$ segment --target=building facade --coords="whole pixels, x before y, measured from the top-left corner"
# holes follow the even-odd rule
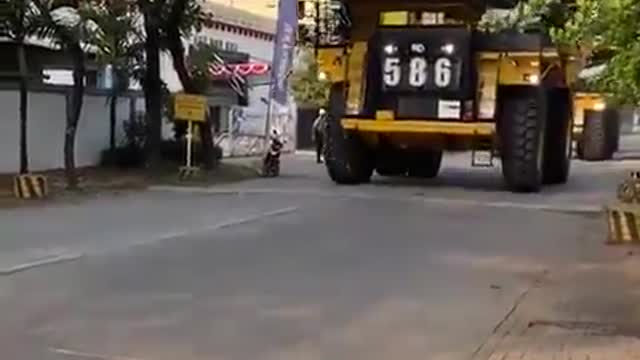
[[[51,42],[29,39],[28,53],[29,71],[34,75],[29,96],[29,122],[30,154],[33,171],[62,167],[62,145],[54,142],[63,139],[64,123],[66,116],[66,93],[72,82],[70,61]],[[214,109],[218,130],[215,142],[223,148],[225,156],[242,156],[262,153],[269,102],[269,85],[270,73],[246,79],[251,85],[247,93],[247,101],[243,103],[224,81],[216,81],[209,99],[210,110]],[[208,42],[218,47],[220,55],[228,62],[256,62],[270,65],[272,57],[275,34],[275,20],[271,17],[257,15],[231,7],[213,3],[206,3],[207,10],[214,14],[213,25],[185,42],[186,48],[198,42]],[[97,165],[101,153],[108,145],[108,115],[107,100],[112,82],[110,69],[101,67],[95,60],[95,54],[90,53],[88,61],[87,92],[78,131],[78,166]],[[0,173],[9,173],[17,171],[17,141],[18,137],[17,92],[14,82],[17,74],[16,63],[12,57],[0,62],[0,82],[4,82],[6,86],[0,86],[0,108],[4,109],[0,142],[3,153],[12,155],[0,158]],[[118,143],[123,139],[122,121],[143,116],[145,111],[143,95],[139,84],[132,80],[130,90],[122,99],[117,108],[117,132]],[[294,144],[295,114],[293,110],[284,113],[280,111],[273,112],[274,123],[284,130],[288,145]],[[161,60],[161,74],[170,90],[175,92],[183,90],[168,54],[163,54]],[[8,42],[0,38],[0,48],[5,54],[16,53]],[[173,137],[173,125],[165,121],[165,138]]]
[[[223,83],[216,90],[216,96],[209,96],[209,105],[214,117],[219,125],[219,131],[215,141],[222,146],[225,156],[241,156],[261,153],[266,126],[266,122],[268,115],[280,120],[274,121],[285,134],[290,144],[294,143],[295,116],[278,116],[269,112],[269,90],[270,72],[259,76],[249,76],[246,80],[248,84],[246,103],[242,104],[234,97],[231,88]],[[228,53],[246,54],[250,63],[271,65],[275,35],[275,18],[257,15],[255,13],[210,1],[204,4],[206,10],[213,14],[212,26],[203,30],[185,41],[185,48],[198,43],[208,43],[218,48],[221,54]],[[173,68],[170,56],[164,54],[161,60],[161,74],[170,91],[177,92],[182,90],[181,84]],[[295,114],[293,110],[287,114]]]

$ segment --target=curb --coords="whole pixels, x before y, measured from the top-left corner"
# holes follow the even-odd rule
[[[561,204],[555,205],[551,204],[516,202],[474,200],[453,198],[440,198],[417,196],[408,196],[403,199],[391,197],[378,196],[362,193],[339,193],[327,191],[310,189],[275,189],[265,188],[243,189],[229,189],[198,187],[172,186],[153,186],[148,189],[152,191],[158,191],[184,193],[199,193],[211,195],[222,195],[273,194],[306,195],[337,198],[360,199],[371,199],[416,201],[433,204],[444,204],[464,206],[472,206],[515,209],[554,212],[573,214],[599,215],[605,211],[605,207],[601,206],[585,204]]]

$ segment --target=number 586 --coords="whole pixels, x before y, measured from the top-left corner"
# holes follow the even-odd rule
[[[429,72],[427,60],[423,57],[414,57],[410,59],[408,66],[408,77],[407,81],[410,86],[415,87],[422,87],[426,85]],[[433,65],[434,69],[433,73],[434,77],[433,81],[436,87],[443,88],[450,86],[452,79],[452,63],[450,59],[445,57],[437,58]],[[399,85],[402,79],[402,71],[400,59],[396,57],[390,57],[385,59],[383,69],[384,74],[383,79],[385,85],[389,87],[395,87]]]

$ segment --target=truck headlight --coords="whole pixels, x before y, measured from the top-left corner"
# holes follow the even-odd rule
[[[447,43],[441,47],[441,50],[445,53],[449,55],[453,54],[455,50],[455,45],[452,43]]]
[[[395,54],[398,50],[396,45],[394,44],[388,44],[384,46],[384,51],[387,55],[391,55]]]
[[[607,105],[603,102],[599,101],[594,104],[594,110],[598,111],[602,111],[605,110],[606,106]]]
[[[524,77],[525,81],[529,82],[531,84],[535,85],[539,84],[540,80],[539,75],[535,74],[526,74]]]

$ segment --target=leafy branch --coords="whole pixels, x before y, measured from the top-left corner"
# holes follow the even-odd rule
[[[303,107],[325,107],[328,103],[330,83],[328,79],[321,76],[319,69],[319,65],[315,57],[312,49],[308,48],[303,48],[298,55],[298,63],[293,72],[290,79],[290,87],[296,103]]]

